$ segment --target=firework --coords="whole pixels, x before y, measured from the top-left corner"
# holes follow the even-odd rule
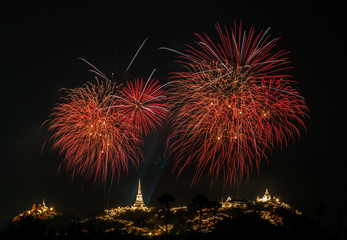
[[[106,75],[85,59],[81,59],[91,67],[91,71],[95,76],[97,84],[88,83],[79,88],[66,90],[67,95],[64,99],[64,103],[58,104],[53,110],[49,124],[49,130],[53,132],[52,140],[54,141],[53,148],[59,150],[61,154],[65,154],[65,162],[73,177],[77,175],[82,175],[88,178],[94,177],[94,181],[106,182],[108,178],[112,180],[120,176],[121,172],[128,172],[129,164],[137,167],[142,156],[141,148],[144,137],[150,132],[156,129],[156,125],[161,125],[168,113],[165,92],[157,80],[152,79],[153,71],[146,83],[140,78],[128,82],[122,87],[116,86]],[[101,76],[102,81],[98,81]]]
[[[145,135],[156,129],[156,126],[161,126],[163,121],[166,117],[168,113],[165,92],[157,80],[152,80],[148,79],[146,83],[141,79],[137,78],[134,82],[127,82],[125,86],[121,89],[118,96],[115,96],[116,104],[112,107],[118,109],[119,113],[128,119],[128,121],[138,129],[138,133],[140,136]]]
[[[94,176],[94,181],[105,181],[107,177],[111,177],[112,180],[120,176],[121,171],[127,171],[130,164],[138,166],[140,156],[141,152],[138,146],[141,140],[134,132],[136,132],[126,117],[109,107],[115,103],[109,96],[114,94],[115,85],[108,81],[102,83],[98,81],[96,85],[90,83],[78,88],[67,90],[67,95],[64,99],[64,102],[57,105],[53,110],[49,126],[49,130],[54,132],[52,138],[54,141],[53,148],[59,149],[60,153],[65,153],[65,162],[68,170],[72,172],[72,176],[79,175],[90,177]]]
[[[175,160],[174,169],[178,169],[179,174],[188,165],[195,164],[196,172],[193,178],[193,183],[198,181],[203,173],[207,172],[211,177],[212,181],[220,175],[224,177],[225,182],[234,183],[238,177],[248,176],[254,167],[259,170],[260,159],[267,159],[267,154],[277,145],[285,145],[299,135],[299,129],[304,126],[303,120],[306,116],[307,108],[304,100],[295,89],[291,87],[290,76],[282,73],[288,67],[287,51],[273,51],[278,39],[270,39],[267,31],[256,34],[254,28],[247,32],[242,30],[241,25],[229,31],[225,26],[224,30],[217,23],[216,27],[219,37],[219,42],[215,42],[207,35],[196,34],[199,40],[196,47],[187,45],[188,49],[181,54],[179,62],[183,63],[186,70],[174,73],[170,99],[172,115],[173,130],[167,141],[172,142],[171,151]]]

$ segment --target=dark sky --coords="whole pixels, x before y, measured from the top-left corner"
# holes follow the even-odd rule
[[[41,147],[50,136],[46,126],[40,127],[48,117],[52,107],[64,95],[58,89],[79,87],[93,78],[88,71],[89,67],[76,58],[83,57],[93,63],[106,73],[116,72],[116,76],[120,76],[145,38],[149,38],[127,77],[147,77],[153,69],[157,68],[156,76],[163,83],[168,82],[169,72],[176,70],[175,54],[157,49],[162,46],[182,51],[185,43],[192,43],[195,39],[193,32],[215,34],[214,23],[232,26],[235,21],[241,21],[245,27],[255,26],[257,30],[271,28],[271,37],[283,37],[278,43],[278,49],[289,49],[294,68],[290,73],[298,83],[294,86],[306,99],[310,112],[310,119],[306,119],[307,129],[295,143],[281,149],[277,148],[269,156],[269,164],[262,162],[259,174],[253,172],[248,182],[241,183],[240,198],[253,198],[264,193],[265,188],[312,219],[317,220],[315,209],[320,204],[325,204],[326,212],[322,219],[324,226],[333,232],[337,231],[338,207],[342,207],[344,225],[347,225],[347,187],[345,161],[345,92],[346,87],[345,64],[346,49],[342,36],[346,34],[343,7],[336,2],[313,1],[301,4],[290,1],[271,3],[264,1],[240,1],[215,1],[192,3],[168,2],[157,4],[130,2],[119,5],[102,5],[97,1],[75,4],[60,2],[55,5],[15,5],[2,8],[0,25],[1,35],[1,97],[2,101],[1,136],[0,199],[0,225],[45,198],[47,204],[60,210],[82,215],[101,213],[104,208],[105,187],[77,177],[73,182],[64,169],[57,174],[58,167],[63,158],[55,151],[51,151],[49,141],[41,152]],[[144,199],[152,206],[157,205],[157,198],[167,191],[176,197],[176,205],[189,203],[196,194],[206,194],[210,200],[220,200],[230,195],[235,198],[236,191],[233,186],[223,187],[222,181],[217,181],[211,188],[208,177],[203,177],[201,181],[190,188],[192,169],[187,169],[179,179],[171,171],[172,161],[162,158],[164,143],[168,131],[166,126],[147,138],[144,148],[144,162],[138,170],[132,169],[128,176],[122,176],[119,182],[113,184],[109,206],[128,205],[133,201],[138,177],[142,178]]]

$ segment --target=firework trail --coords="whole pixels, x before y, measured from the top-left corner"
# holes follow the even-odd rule
[[[118,109],[119,113],[127,118],[130,123],[137,127],[139,136],[147,136],[150,132],[155,130],[157,126],[161,126],[163,122],[166,118],[168,114],[168,107],[166,100],[165,92],[159,84],[159,81],[152,80],[148,79],[148,80],[145,84],[142,79],[137,79],[133,82],[127,82],[124,87],[120,91],[118,96],[114,96],[117,104],[111,107]]]
[[[198,182],[203,173],[207,172],[211,178],[211,184],[219,175],[223,176],[225,183],[234,183],[245,174],[247,178],[254,167],[259,171],[259,164],[261,159],[267,159],[267,154],[277,145],[286,145],[288,141],[300,135],[299,128],[305,128],[303,120],[307,115],[307,108],[304,100],[295,89],[291,87],[290,76],[282,74],[283,70],[290,68],[286,50],[274,51],[278,39],[270,39],[267,31],[256,34],[253,27],[248,33],[235,25],[231,31],[216,24],[219,37],[219,41],[214,41],[206,34],[196,34],[199,40],[195,47],[187,45],[187,50],[183,53],[171,50],[180,54],[180,61],[184,66],[184,71],[174,73],[170,91],[171,120],[173,129],[167,141],[172,143],[169,147],[175,160],[174,169],[178,169],[179,175],[185,167],[191,164],[195,165],[196,170],[192,183]]]

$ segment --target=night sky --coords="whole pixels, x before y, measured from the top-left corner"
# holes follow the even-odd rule
[[[254,170],[248,181],[241,184],[240,198],[254,198],[264,195],[265,188],[313,220],[317,222],[316,207],[323,203],[327,212],[322,218],[323,225],[335,234],[337,230],[338,207],[342,208],[343,224],[347,225],[347,171],[345,167],[345,131],[346,47],[342,37],[346,32],[343,8],[333,1],[314,1],[305,5],[292,2],[271,4],[265,1],[239,1],[184,2],[167,1],[160,4],[151,4],[147,2],[116,5],[100,5],[98,1],[75,4],[59,2],[54,5],[15,5],[2,7],[0,27],[1,33],[1,116],[0,226],[11,220],[14,216],[45,199],[48,206],[52,206],[59,210],[83,216],[100,213],[104,210],[105,185],[85,181],[81,176],[73,180],[63,167],[57,174],[62,158],[57,151],[51,151],[50,135],[46,125],[41,126],[48,118],[52,108],[64,94],[58,89],[78,87],[93,79],[88,66],[77,58],[82,56],[108,75],[113,71],[120,80],[131,59],[142,42],[148,37],[147,42],[127,75],[127,79],[149,76],[153,69],[157,69],[155,76],[163,83],[169,82],[170,72],[179,69],[176,54],[157,49],[164,46],[183,52],[185,44],[196,40],[193,34],[205,32],[211,35],[215,34],[214,24],[218,22],[223,25],[233,26],[234,21],[241,21],[244,27],[254,26],[258,30],[270,28],[271,37],[282,37],[276,48],[289,50],[293,68],[289,72],[297,82],[294,86],[305,98],[310,111],[310,118],[306,119],[307,131],[302,131],[302,136],[287,147],[277,148],[269,155],[269,163],[261,162],[259,175]],[[118,183],[113,184],[110,199],[110,207],[130,205],[134,200],[138,178],[142,178],[142,188],[145,202],[152,206],[158,206],[157,198],[166,191],[176,197],[175,205],[188,204],[196,194],[206,194],[210,200],[220,200],[229,196],[236,198],[236,189],[232,186],[223,187],[222,178],[210,187],[210,179],[205,175],[199,183],[190,187],[194,168],[186,169],[178,179],[171,171],[172,160],[163,157],[165,139],[170,130],[166,125],[145,139],[144,160],[139,169],[131,169],[128,176],[123,175]]]

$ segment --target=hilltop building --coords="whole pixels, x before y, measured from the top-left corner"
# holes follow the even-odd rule
[[[231,200],[232,202],[232,200],[230,196],[229,195],[225,202],[224,203],[223,198],[221,204],[223,205],[221,207],[224,209],[233,207],[232,206]]]
[[[267,202],[271,200],[271,194],[270,196],[269,192],[267,188],[264,195],[262,198],[259,198],[259,196],[257,196],[256,201],[259,202]]]
[[[232,200],[232,199],[229,195],[225,202],[224,203],[223,198],[221,204],[221,209],[238,208],[246,208],[247,202],[248,201],[236,200]]]
[[[236,200],[232,200],[232,199],[229,195],[225,202],[222,198],[221,204],[221,208],[224,209],[235,208],[235,207],[239,208],[241,207],[245,207],[246,201]],[[278,198],[274,197],[272,198],[270,194],[268,189],[266,189],[264,196],[261,198],[258,196],[257,195],[256,202],[261,203],[266,203],[273,202],[280,203]],[[248,200],[254,204],[256,203],[253,201]]]
[[[143,198],[141,190],[141,185],[140,180],[139,178],[138,189],[135,201],[131,208],[133,209],[140,210],[147,210],[147,208],[143,200]]]
[[[44,198],[42,204],[33,204],[31,210],[28,210],[14,217],[13,221],[18,221],[22,219],[23,218],[30,216],[34,218],[45,219],[51,218],[57,214],[57,212],[51,206],[50,208],[46,206]]]
[[[144,202],[143,199],[143,195],[142,195],[140,179],[139,178],[138,189],[135,201],[131,207],[127,206],[125,207],[121,207],[119,206],[115,208],[105,210],[106,215],[105,216],[106,218],[104,219],[107,219],[119,216],[122,214],[127,212],[128,211],[134,211],[139,210],[149,212],[153,210],[155,208],[151,207],[147,207]],[[105,218],[101,217],[99,218],[103,219]]]
[[[264,195],[262,198],[259,198],[259,196],[257,196],[256,201],[259,202],[268,202],[270,201],[279,202],[279,199],[275,197],[271,198],[271,194],[270,196],[269,192],[267,188]]]

